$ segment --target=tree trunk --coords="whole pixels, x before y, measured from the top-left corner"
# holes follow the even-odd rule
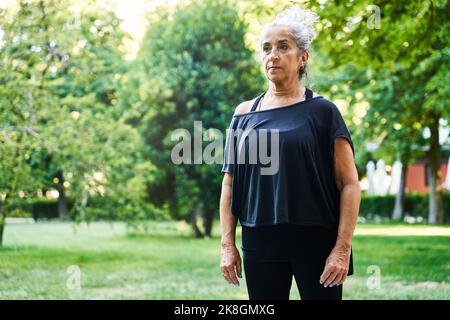
[[[6,223],[6,213],[5,206],[7,197],[7,193],[4,198],[5,199],[0,199],[1,200],[0,203],[0,247],[4,246],[3,245],[3,238],[4,230]]]
[[[204,211],[205,234],[204,232],[205,239],[206,238],[211,238],[212,229],[213,225],[214,215],[214,209],[210,208],[211,207],[206,207]]]
[[[399,190],[396,195],[395,204],[395,205],[392,216],[392,220],[397,221],[401,220],[403,218],[404,214],[405,195],[406,191],[405,189],[406,183],[407,166],[408,164],[407,160],[403,160],[402,165]]]
[[[2,247],[3,243],[3,236],[5,224],[5,218],[3,212],[3,205],[0,201],[0,247]]]
[[[67,199],[65,195],[64,184],[64,179],[63,172],[59,170],[56,177],[58,178],[57,189],[59,194],[58,201],[58,213],[59,217],[62,221],[67,219],[68,211]]]
[[[4,229],[5,225],[3,221],[3,213],[2,216],[0,219],[0,247],[4,246],[3,245],[3,237]],[[0,203],[0,207],[2,206]]]
[[[195,238],[202,238],[203,236],[203,234],[199,228],[197,223],[198,215],[198,208],[196,207],[192,210],[191,215],[191,225],[193,229]]]
[[[429,186],[429,215],[428,220],[429,224],[441,224],[444,222],[443,205],[443,200],[441,190],[442,179],[440,173],[441,151],[439,143],[439,117],[434,115],[434,120],[430,127],[431,134],[430,139],[430,148],[428,154],[428,160],[429,164],[428,168]]]

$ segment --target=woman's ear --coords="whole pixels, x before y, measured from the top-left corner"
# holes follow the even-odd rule
[[[306,63],[309,57],[309,55],[307,51],[305,51],[301,54],[299,62],[300,64],[300,68],[299,68],[300,70],[304,68],[306,65]]]
[[[309,57],[309,53],[306,51],[304,51],[302,55],[302,60],[304,64],[308,61]]]

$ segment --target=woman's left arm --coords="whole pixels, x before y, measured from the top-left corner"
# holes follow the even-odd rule
[[[359,184],[358,175],[354,161],[353,152],[350,145],[346,139],[340,138],[336,138],[334,144],[334,167],[337,187],[340,192],[340,216],[337,239],[335,245],[326,262],[324,270],[320,278],[320,283],[326,287],[342,284],[346,280],[349,266],[352,241],[353,234],[356,224],[359,211],[361,190]]]

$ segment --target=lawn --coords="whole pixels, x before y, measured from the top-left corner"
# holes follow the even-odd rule
[[[189,226],[183,223],[153,223],[148,234],[129,233],[123,223],[93,223],[89,225],[82,224],[77,227],[69,223],[46,222],[31,224],[8,224],[5,231],[4,247],[0,249],[0,299],[247,299],[245,279],[241,279],[240,287],[231,286],[222,279],[219,270],[220,231],[216,222],[212,238],[208,240],[191,238]],[[362,224],[357,226],[354,242],[355,275],[349,277],[344,287],[344,299],[450,299],[450,227],[436,227],[396,224],[388,225]],[[373,267],[381,272],[379,287],[373,285]],[[300,299],[294,280],[290,299]],[[79,269],[81,275],[79,283],[76,276]],[[238,231],[238,245],[240,240]]]

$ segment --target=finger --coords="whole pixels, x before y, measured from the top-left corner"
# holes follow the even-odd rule
[[[340,280],[339,285],[341,285],[346,281],[348,274],[348,270],[345,271],[345,269],[342,275],[342,278]]]
[[[227,271],[224,271],[222,274],[224,278],[227,282],[231,284],[231,280]]]
[[[342,271],[340,272],[339,272],[334,280],[330,283],[330,287],[341,284],[341,282],[344,276],[344,272]]]
[[[221,273],[224,279],[228,282],[230,282],[227,270],[225,267],[221,267]]]
[[[347,277],[347,274],[344,274],[343,280],[342,278],[340,285],[341,283],[341,285],[346,281]]]
[[[236,273],[234,269],[235,269],[234,265],[230,271],[229,269],[229,273],[228,273],[233,284],[238,285],[239,285],[239,281],[238,281]]]
[[[332,272],[329,276],[324,282],[324,287],[326,287],[330,286],[330,285],[339,274],[340,273]]]
[[[242,278],[242,266],[241,261],[239,261],[236,266],[237,271],[239,278]]]
[[[326,265],[322,274],[320,278],[320,284],[324,284],[325,281],[329,276],[332,270],[332,268],[328,265]]]
[[[232,269],[234,267],[223,267],[223,271],[222,273],[224,277],[227,281],[228,283],[233,284],[234,284],[233,276],[234,272]]]

